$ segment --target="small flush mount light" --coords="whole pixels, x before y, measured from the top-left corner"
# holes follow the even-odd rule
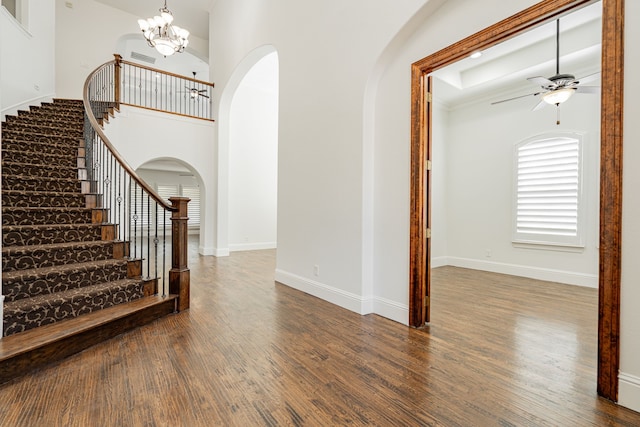
[[[576,90],[576,88],[563,88],[559,89],[553,90],[542,95],[542,99],[548,104],[553,105],[558,105],[568,100],[573,94]]]
[[[475,59],[480,58],[482,56],[482,52],[478,51],[474,51],[470,56],[470,58]]]
[[[165,57],[177,53],[183,52],[189,43],[188,39],[189,31],[172,24],[174,17],[167,7],[165,0],[164,7],[159,9],[160,14],[148,19],[139,19],[138,24],[149,46],[155,47],[157,51]]]

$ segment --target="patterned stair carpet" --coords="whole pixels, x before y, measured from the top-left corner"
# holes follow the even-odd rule
[[[143,297],[143,284],[140,278],[128,278],[128,261],[122,257],[122,242],[103,240],[103,236],[113,235],[114,226],[103,222],[106,211],[92,206],[96,196],[83,194],[81,177],[85,177],[83,152],[83,103],[75,100],[56,100],[6,118],[2,126],[2,292],[5,297],[3,327],[3,336],[9,335]]]

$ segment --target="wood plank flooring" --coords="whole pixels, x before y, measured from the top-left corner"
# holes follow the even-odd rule
[[[275,251],[234,252],[229,258],[191,256],[191,310],[160,319],[146,326],[90,348],[59,363],[0,386],[0,426],[322,426],[361,425],[398,426],[639,426],[640,415],[596,396],[597,295],[595,290],[448,267],[433,270],[431,326],[418,331],[375,315],[360,316],[274,282]]]

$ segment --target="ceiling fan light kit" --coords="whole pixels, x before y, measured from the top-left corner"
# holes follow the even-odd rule
[[[561,88],[547,92],[542,95],[542,99],[548,104],[553,105],[557,105],[562,103],[568,100],[573,94],[576,90],[576,88]]]
[[[139,19],[138,23],[145,39],[150,47],[155,47],[157,51],[165,57],[178,53],[183,52],[188,45],[189,30],[172,25],[174,19],[173,15],[167,7],[165,0],[164,7],[159,9],[160,14],[148,19]]]
[[[559,20],[556,20],[556,73],[554,76],[547,78],[541,76],[531,77],[527,79],[531,82],[540,86],[542,91],[493,102],[492,105],[514,100],[528,96],[541,96],[541,100],[533,109],[534,111],[539,109],[548,104],[559,106],[570,98],[575,92],[588,93],[597,93],[599,88],[591,86],[580,86],[580,82],[571,74],[560,74],[560,68],[559,64],[560,58],[560,25]],[[559,116],[555,124],[560,125]],[[593,77],[600,73],[595,73],[588,77]]]

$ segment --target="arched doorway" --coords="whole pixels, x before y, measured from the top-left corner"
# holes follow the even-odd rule
[[[276,244],[278,108],[278,56],[274,46],[267,45],[254,50],[239,64],[226,86],[220,99],[219,118],[218,179],[218,197],[217,256],[228,255],[229,251],[275,248]]]

